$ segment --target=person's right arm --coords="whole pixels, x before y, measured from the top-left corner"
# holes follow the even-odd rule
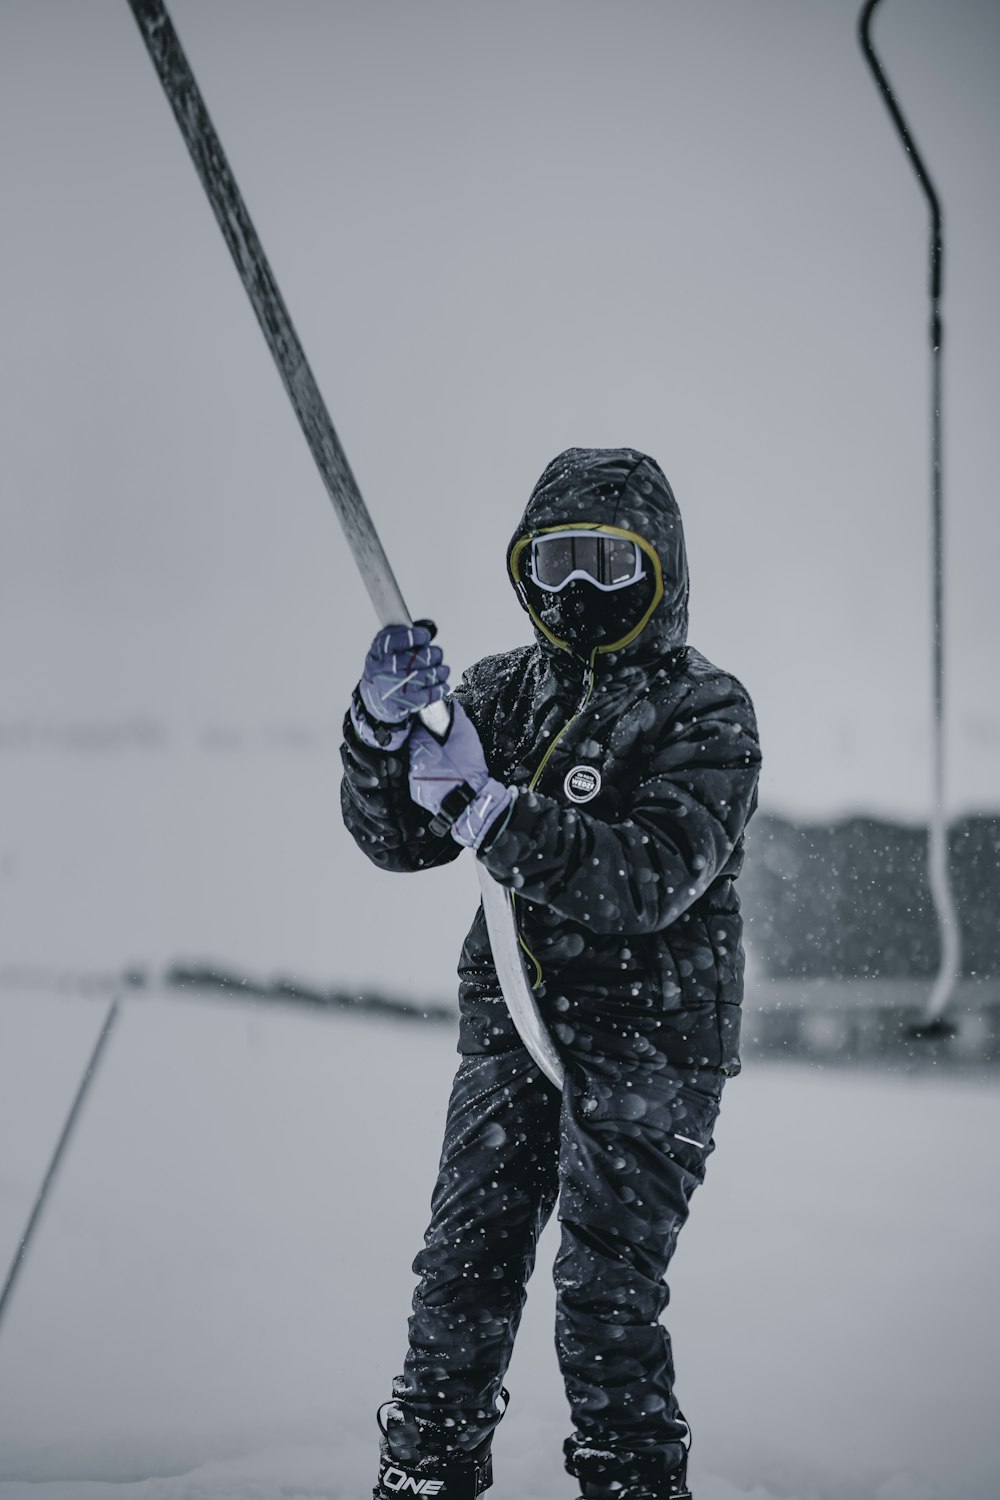
[[[345,825],[360,848],[375,865],[391,871],[406,872],[447,864],[461,852],[461,847],[448,837],[438,837],[429,831],[430,814],[411,800],[409,789],[409,733],[419,709],[445,696],[448,671],[439,648],[431,645],[432,632],[421,624],[410,627],[386,627],[375,638],[343,726],[341,804]]]

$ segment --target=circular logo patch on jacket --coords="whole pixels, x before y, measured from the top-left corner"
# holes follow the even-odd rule
[[[574,803],[587,803],[597,795],[601,787],[601,777],[599,772],[590,766],[578,765],[568,772],[564,782],[565,793]]]

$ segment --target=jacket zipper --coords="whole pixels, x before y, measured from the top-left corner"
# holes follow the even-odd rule
[[[528,784],[528,790],[535,790],[546,767],[561,739],[587,706],[593,693],[595,682],[595,673],[596,649],[591,654],[585,681],[586,685],[583,696],[571,716],[563,725],[553,738]],[[517,915],[517,896],[511,891],[510,898],[519,945],[530,961],[535,971],[535,977],[532,983],[532,990],[538,989],[544,978],[542,967],[537,958],[525,941],[519,929]]]

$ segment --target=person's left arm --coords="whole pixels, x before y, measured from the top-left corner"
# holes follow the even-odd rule
[[[750,698],[736,679],[722,675],[694,690],[662,741],[649,751],[646,770],[627,816],[613,823],[534,791],[510,792],[483,775],[477,796],[453,826],[452,837],[475,848],[493,878],[525,900],[545,906],[596,932],[642,934],[668,927],[707,889],[731,856],[754,805],[760,762],[756,722]],[[468,769],[472,759],[466,735],[464,781],[476,785]],[[485,819],[477,816],[477,806],[488,798]]]

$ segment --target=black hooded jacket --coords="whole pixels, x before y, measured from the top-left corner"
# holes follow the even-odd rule
[[[509,815],[479,855],[492,876],[512,893],[519,931],[541,1009],[559,1040],[591,1050],[587,1027],[605,1050],[655,1050],[674,1066],[738,1072],[739,1011],[743,976],[742,925],[734,883],[743,863],[743,831],[755,805],[760,756],[753,705],[743,685],[687,645],[688,571],[680,513],[668,482],[654,459],[630,449],[569,449],[550,464],[535,487],[507,553],[512,581],[534,624],[535,644],[486,658],[467,671],[455,692],[480,734],[490,775],[518,790]],[[521,571],[529,537],[547,529],[592,524],[618,528],[641,542],[656,586],[638,630],[585,656],[558,639],[534,607]],[[408,793],[406,750],[389,755],[362,744],[346,719],[342,803],[346,825],[369,858],[386,870],[411,871],[448,862],[462,851],[451,838],[437,839]],[[463,1051],[486,1052],[511,1043],[509,1027],[495,1025],[499,991],[481,907],[465,942],[459,967]]]

